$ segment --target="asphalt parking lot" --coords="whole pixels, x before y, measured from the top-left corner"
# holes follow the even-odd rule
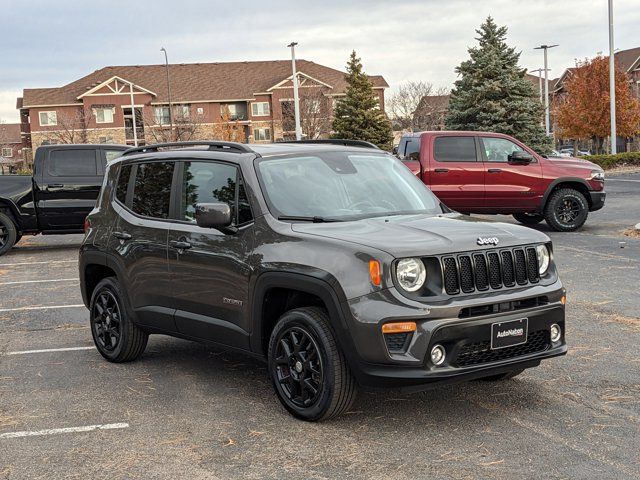
[[[555,257],[568,290],[568,356],[547,361],[513,380],[500,383],[472,382],[405,396],[394,391],[362,393],[349,414],[326,423],[310,424],[295,420],[285,412],[274,395],[264,366],[256,361],[194,343],[158,336],[152,337],[141,361],[118,365],[105,362],[92,345],[87,311],[82,304],[77,277],[77,250],[82,236],[27,237],[0,261],[0,478],[192,478],[215,479],[240,478],[525,478],[640,478],[640,293],[640,238],[623,236],[624,231],[640,221],[640,174],[625,174],[607,179],[608,200],[604,210],[592,214],[583,230],[570,234],[550,233],[555,245]]]

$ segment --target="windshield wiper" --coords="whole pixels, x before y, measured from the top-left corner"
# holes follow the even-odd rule
[[[284,215],[278,217],[278,220],[287,221],[303,221],[315,223],[319,223],[338,222],[343,221],[341,220],[332,218],[328,218],[319,216],[294,216]]]

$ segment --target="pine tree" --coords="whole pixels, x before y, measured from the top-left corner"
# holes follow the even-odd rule
[[[390,150],[392,145],[393,137],[391,124],[385,113],[379,107],[378,98],[367,75],[363,73],[363,68],[360,60],[353,51],[348,62],[346,79],[347,83],[346,96],[337,102],[334,111],[333,130],[334,130],[333,138],[364,140],[373,143],[383,149]]]
[[[526,71],[518,66],[520,53],[505,43],[507,27],[498,27],[492,18],[488,17],[477,31],[479,46],[468,48],[470,59],[462,62],[456,71],[460,77],[451,93],[449,109],[445,122],[446,129],[454,130],[491,131],[511,135],[540,153],[546,153],[551,149],[552,139],[547,137],[541,124],[544,112],[537,93],[532,83],[524,77]]]

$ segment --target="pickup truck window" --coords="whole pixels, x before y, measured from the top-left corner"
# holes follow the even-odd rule
[[[96,155],[95,150],[85,149],[57,149],[50,152],[49,161],[48,173],[53,176],[76,176],[80,177],[87,176],[98,176],[96,161]]]
[[[104,151],[106,159],[107,163],[108,162],[116,158],[121,156],[123,152],[122,150],[109,150],[105,149]]]
[[[172,185],[174,162],[154,162],[152,163],[144,163],[138,164],[136,173],[131,210],[136,214],[148,217],[164,219],[168,218]]]
[[[501,138],[489,137],[482,137],[486,158],[490,162],[500,162],[507,163],[509,155],[516,151],[522,151],[523,149],[509,140]]]
[[[465,137],[461,136],[444,136],[435,138],[434,147],[434,159],[441,162],[476,162],[477,160],[475,141],[474,137],[469,136]]]

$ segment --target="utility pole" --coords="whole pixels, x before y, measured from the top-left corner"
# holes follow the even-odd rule
[[[297,44],[297,42],[292,42],[287,46],[291,48],[292,64],[293,79],[294,101],[295,130],[296,138],[297,142],[302,139],[302,133],[300,121],[299,95],[298,92],[298,80],[296,68],[295,51],[295,47]]]
[[[132,81],[131,83],[130,81],[130,99],[131,103],[132,121],[133,128],[134,146],[138,148],[137,130],[137,126],[135,108],[133,85]]]
[[[547,53],[548,49],[553,48],[559,46],[556,44],[552,45],[542,45],[538,47],[535,47],[535,49],[542,49],[544,52],[544,62],[545,84],[544,100],[545,112],[545,128],[547,136],[551,135],[550,134],[550,119],[549,96],[548,73],[548,58]]]
[[[169,66],[168,57],[166,49],[163,47],[159,50],[163,52],[164,51],[167,82],[167,87],[169,107],[169,111],[170,133],[170,140],[173,140],[173,120],[172,105],[171,96],[170,79]]]
[[[608,7],[609,33],[609,69],[610,91],[610,141],[611,145],[610,150],[611,154],[617,154],[617,148],[616,117],[615,92],[615,61],[614,38],[613,9],[613,0],[608,0]]]
[[[544,70],[541,68],[539,68],[535,70],[531,70],[531,73],[538,73],[539,81],[539,96],[541,104],[545,103],[544,102],[543,92],[542,73]]]

